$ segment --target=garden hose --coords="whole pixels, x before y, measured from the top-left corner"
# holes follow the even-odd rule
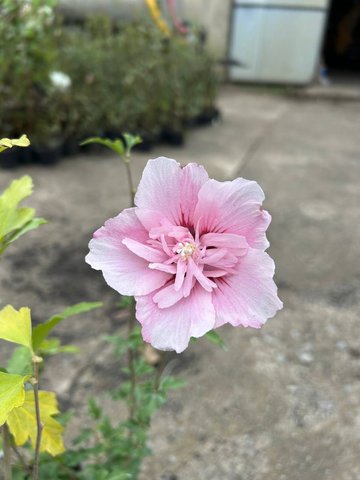
[[[175,1],[173,0],[167,0],[167,6],[174,26],[178,32],[184,35],[188,33],[188,28],[179,20],[177,15]]]
[[[164,19],[163,20],[162,15],[156,0],[145,0],[147,6],[150,12],[152,18],[154,22],[161,31],[167,35],[170,35],[170,30],[168,25]]]

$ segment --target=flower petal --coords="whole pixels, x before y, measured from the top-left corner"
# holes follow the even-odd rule
[[[242,178],[238,178],[232,181],[220,182],[211,179],[203,185],[198,194],[199,200],[194,215],[194,224],[199,221],[201,233],[206,233],[210,232],[215,233],[231,233],[244,236],[251,247],[264,250],[269,246],[265,233],[271,219],[270,215],[260,208],[264,199],[264,193],[260,187],[256,182],[246,180]]]
[[[191,337],[199,337],[203,335],[214,327],[215,317],[215,312],[211,300],[211,293],[205,291],[200,285],[196,285],[193,289],[189,297],[181,299],[172,307],[160,309],[153,300],[153,294],[136,298],[136,314],[137,318],[142,325],[142,334],[145,341],[150,343],[156,348],[163,350],[174,350],[179,353],[186,349]]]
[[[139,208],[138,214],[141,221],[147,229],[159,226],[159,222],[164,218],[176,225],[192,225],[193,214],[197,203],[199,190],[204,183],[208,180],[208,176],[204,168],[193,163],[188,165],[182,169],[179,163],[172,159],[164,157],[159,157],[148,162],[144,170],[135,198],[135,203]],[[146,211],[142,212],[144,208]]]
[[[123,243],[125,237],[135,240],[141,243],[146,241],[148,234],[138,219],[134,212],[134,208],[124,210],[124,211],[114,218],[108,220],[105,225],[94,233],[94,238],[90,241],[89,246],[90,251],[86,258],[86,262],[90,264],[95,270],[102,270],[105,279],[109,286],[110,286],[123,295],[146,295],[164,285],[173,276],[168,273],[148,268],[148,261],[139,257],[127,248]]]
[[[181,224],[187,226],[196,226],[193,222],[194,214],[198,199],[198,194],[200,189],[208,180],[208,175],[205,168],[194,163],[190,163],[182,169],[181,184],[181,214],[182,212]]]
[[[282,309],[282,304],[277,295],[277,288],[273,280],[274,270],[274,262],[268,254],[259,250],[249,248],[247,255],[239,259],[238,273],[233,275],[228,275],[214,280],[217,284],[218,288],[213,290],[212,297],[216,313],[216,328],[228,322],[235,326],[239,326],[259,328],[265,323],[267,319],[273,317],[278,309]]]
[[[153,300],[157,305],[161,309],[170,307],[177,303],[183,296],[183,292],[179,290],[175,290],[173,282],[171,284],[158,290],[156,294],[153,296]]]
[[[135,212],[138,218],[145,228],[145,229],[149,231],[154,228],[159,227],[167,223],[170,225],[171,223],[167,220],[162,212],[145,208],[136,208]]]
[[[162,251],[145,244],[137,241],[130,238],[124,238],[122,242],[128,249],[138,256],[150,262],[155,263],[160,263],[166,260],[169,257]]]

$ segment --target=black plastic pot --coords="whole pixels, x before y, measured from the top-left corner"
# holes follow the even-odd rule
[[[221,116],[219,109],[215,108],[210,108],[206,109],[194,118],[192,122],[190,122],[194,125],[201,126],[205,126],[212,125],[220,120]]]
[[[141,137],[142,141],[141,143],[136,145],[133,149],[133,150],[143,152],[149,152],[153,149],[155,145],[159,140],[159,136],[155,134],[146,132],[141,132],[140,130],[139,136]]]
[[[177,146],[179,147],[184,145],[185,138],[184,133],[183,131],[179,130],[173,129],[170,127],[166,127],[162,130],[161,135],[161,141],[168,144],[172,146]]]
[[[23,165],[30,164],[33,162],[33,150],[31,146],[24,148],[18,147],[14,147],[6,150],[0,153],[0,164],[1,168],[6,169],[14,169]]]
[[[1,168],[6,169],[12,169],[16,168],[21,164],[20,153],[20,148],[13,147],[13,148],[8,149],[0,153],[0,164]]]
[[[64,141],[62,145],[62,155],[65,157],[73,156],[79,153],[81,147],[79,145],[79,140],[73,137],[69,137],[64,140]]]
[[[62,151],[62,146],[60,142],[53,145],[44,145],[38,144],[33,146],[33,158],[35,163],[42,165],[50,166],[57,163],[61,157]]]
[[[124,140],[123,134],[120,130],[114,129],[109,129],[104,132],[104,137],[110,139],[110,140],[114,140],[121,139],[123,142]]]

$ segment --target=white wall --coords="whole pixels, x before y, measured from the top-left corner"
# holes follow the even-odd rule
[[[197,23],[204,26],[206,28],[208,35],[208,43],[210,50],[220,58],[225,58],[227,54],[229,19],[232,0],[178,0],[181,14],[183,18]]]

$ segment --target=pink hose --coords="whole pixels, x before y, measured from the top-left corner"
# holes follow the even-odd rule
[[[173,23],[176,29],[179,33],[184,34],[188,33],[188,28],[178,19],[176,11],[175,0],[167,0],[167,4],[170,15]]]

